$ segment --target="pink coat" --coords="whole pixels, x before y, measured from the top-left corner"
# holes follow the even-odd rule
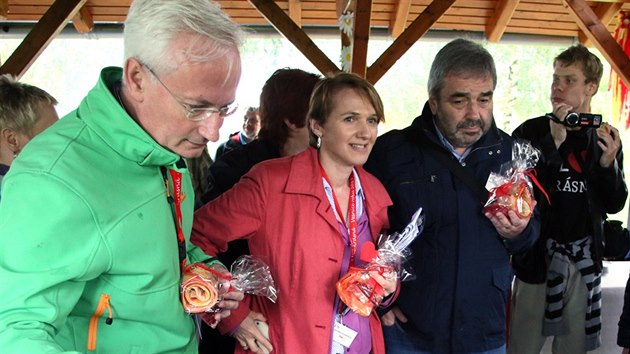
[[[258,164],[231,189],[196,212],[191,240],[211,256],[224,251],[231,240],[247,238],[251,254],[262,257],[270,267],[279,292],[276,304],[258,296],[249,296],[231,316],[221,322],[220,327],[224,333],[236,329],[251,310],[263,313],[268,321],[270,338],[275,353],[328,353],[332,339],[333,303],[336,293],[335,284],[339,278],[344,248],[343,240],[333,211],[324,191],[316,149],[310,148],[304,152],[292,157],[270,160]],[[359,167],[357,169],[365,197],[365,206],[374,240],[388,226],[387,207],[392,203],[385,189],[377,179]],[[385,354],[384,342],[379,318],[374,312],[369,320],[372,331],[372,354]],[[238,345],[235,352],[243,352]]]

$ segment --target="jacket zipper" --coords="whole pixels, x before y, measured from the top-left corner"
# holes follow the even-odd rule
[[[104,314],[105,310],[107,310],[109,314],[106,320],[106,325],[111,325],[113,321],[113,313],[110,304],[110,295],[106,294],[101,294],[97,307],[95,311],[90,320],[88,332],[88,338],[87,347],[88,351],[94,351],[96,348],[97,330],[100,317]]]

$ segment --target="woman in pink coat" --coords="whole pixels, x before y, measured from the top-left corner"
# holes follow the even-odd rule
[[[346,309],[337,296],[335,285],[351,265],[361,265],[359,254],[363,244],[376,241],[379,234],[388,227],[387,208],[392,202],[380,182],[361,167],[367,159],[377,136],[377,126],[384,118],[382,102],[372,85],[355,75],[342,73],[321,81],[314,89],[309,110],[311,147],[296,156],[265,161],[258,164],[231,189],[196,212],[191,240],[211,256],[226,250],[228,242],[237,239],[248,239],[250,254],[261,257],[270,267],[279,293],[276,304],[260,296],[248,296],[233,314],[219,324],[219,329],[237,338],[236,353],[251,351],[259,353],[273,349],[274,353],[385,353],[379,317],[374,312],[366,318]],[[386,295],[395,293],[397,281],[372,274],[373,278],[383,286]],[[268,340],[254,322],[262,322],[268,329]]]

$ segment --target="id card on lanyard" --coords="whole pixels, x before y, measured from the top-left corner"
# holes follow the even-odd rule
[[[348,229],[350,248],[350,266],[355,266],[355,262],[358,245],[358,231],[357,212],[356,185],[353,171],[349,178],[349,200],[347,213],[348,217],[348,223],[346,224],[342,210],[330,181],[324,169],[320,164],[322,176],[331,188],[335,209],[340,220]],[[344,348],[349,348],[356,337],[358,332],[350,328],[343,324],[343,316],[347,311],[343,312],[343,307],[340,302],[339,311],[335,316],[333,336],[333,353],[340,344]]]

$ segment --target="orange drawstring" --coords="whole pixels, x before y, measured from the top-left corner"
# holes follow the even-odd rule
[[[97,331],[98,327],[98,322],[100,318],[107,309],[108,313],[108,317],[106,320],[106,324],[111,325],[113,321],[113,313],[112,309],[110,305],[110,295],[106,294],[102,294],[100,298],[96,309],[90,320],[88,332],[88,340],[87,347],[88,351],[94,351],[96,348]]]

